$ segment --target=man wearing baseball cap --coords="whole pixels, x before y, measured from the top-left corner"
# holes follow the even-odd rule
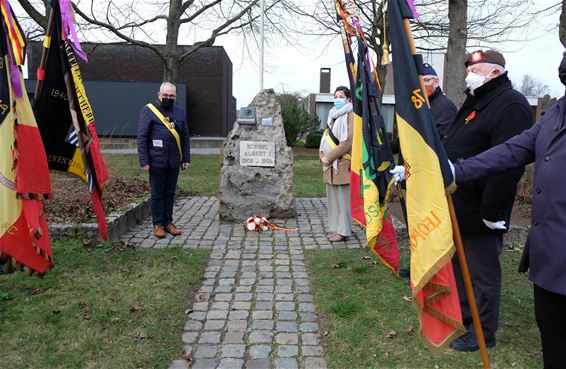
[[[496,332],[498,327],[501,283],[501,270],[499,258],[502,249],[503,235],[508,229],[511,211],[515,197],[517,184],[524,171],[524,166],[477,181],[459,184],[453,198],[477,302],[486,343],[489,348],[496,346]],[[505,60],[502,54],[493,50],[479,50],[470,54],[465,60],[467,97],[448,130],[444,143],[448,157],[454,164],[481,153],[503,142],[529,128],[532,123],[532,111],[525,97],[519,92],[514,90],[505,70]],[[453,261],[464,325],[469,330],[453,342],[450,347],[459,351],[478,351],[478,345],[472,322],[470,310],[466,296],[459,263],[455,257]]]

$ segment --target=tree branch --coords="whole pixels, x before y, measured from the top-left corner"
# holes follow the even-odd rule
[[[47,29],[48,18],[46,14],[43,14],[38,11],[28,0],[18,0],[18,2],[30,17],[45,30]],[[47,13],[47,6],[45,9],[45,13]]]
[[[150,49],[165,62],[165,56],[163,52],[158,48],[156,46],[146,42],[134,39],[120,32],[117,28],[110,24],[102,22],[93,17],[90,17],[83,12],[73,3],[73,7],[76,13],[80,15],[84,19],[90,23],[96,25],[100,27],[108,30],[114,34],[118,37],[132,44],[141,46],[146,47]]]

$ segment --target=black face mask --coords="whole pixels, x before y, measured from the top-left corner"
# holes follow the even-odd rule
[[[566,84],[566,56],[564,56],[562,60],[558,69],[558,74],[561,81],[565,86]]]
[[[168,98],[162,98],[161,101],[161,106],[166,109],[170,109],[173,107],[175,100],[176,99]]]

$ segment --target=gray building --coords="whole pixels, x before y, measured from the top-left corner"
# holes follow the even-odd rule
[[[88,54],[89,63],[79,62],[86,91],[94,112],[98,134],[102,137],[135,137],[140,108],[147,103],[155,101],[157,92],[163,77],[163,62],[152,50],[143,47],[121,43],[106,44],[82,43],[83,50]],[[231,129],[235,120],[236,108],[236,100],[232,95],[232,64],[223,47],[218,46],[200,48],[195,54],[179,67],[179,75],[177,87],[177,104],[185,109],[188,115],[189,130],[192,136],[201,136],[224,137]],[[30,42],[27,52],[29,76],[35,76],[42,52],[42,42]],[[35,80],[27,80],[28,91],[33,91]],[[187,50],[190,46],[179,46],[180,51]]]

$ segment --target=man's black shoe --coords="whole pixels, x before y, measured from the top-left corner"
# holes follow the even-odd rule
[[[466,352],[473,352],[479,350],[479,345],[477,341],[476,335],[472,332],[468,331],[459,337],[450,344],[450,348],[451,348],[457,351]],[[494,336],[491,340],[486,340],[486,344],[487,348],[492,348],[496,346],[496,340]]]

